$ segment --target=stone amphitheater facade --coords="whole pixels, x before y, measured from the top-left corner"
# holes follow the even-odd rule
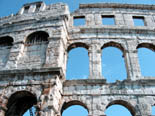
[[[0,116],[22,116],[26,110],[33,106],[36,108],[35,116],[61,116],[63,111],[67,108],[73,105],[80,105],[87,109],[89,116],[105,116],[105,110],[110,106],[114,104],[119,104],[125,106],[130,111],[133,116],[151,116],[151,109],[155,104],[155,79],[152,77],[143,77],[141,74],[140,67],[138,61],[137,49],[143,47],[148,48],[154,51],[155,49],[155,5],[149,5],[117,4],[110,3],[86,4],[80,4],[79,9],[71,13],[70,12],[67,5],[63,3],[60,3],[48,5],[42,2],[37,2],[33,3],[25,4],[17,14],[4,17],[0,19]],[[117,81],[114,83],[107,83],[101,72],[101,50],[110,46],[118,48],[123,52],[127,74],[126,80],[121,81]],[[87,48],[89,57],[89,78],[81,80],[66,80],[66,72],[67,56],[69,51],[78,47]],[[102,17],[113,17],[115,21],[115,25],[102,25]],[[73,26],[73,20],[80,18],[85,18],[85,25],[77,26]],[[139,18],[144,20],[144,26],[134,26],[133,18]]]

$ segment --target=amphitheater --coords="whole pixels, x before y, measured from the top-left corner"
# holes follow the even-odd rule
[[[142,77],[138,60],[137,49],[143,47],[155,51],[155,5],[149,5],[117,4],[112,3],[80,4],[79,9],[71,13],[67,5],[63,3],[60,3],[48,5],[42,2],[27,3],[20,9],[18,13],[5,17],[0,18],[0,116],[21,116],[32,106],[36,108],[35,116],[61,116],[64,110],[73,105],[80,105],[87,109],[89,116],[105,116],[105,110],[110,106],[117,104],[124,106],[130,111],[133,116],[151,116],[151,109],[155,104],[155,79],[152,77]],[[114,83],[108,83],[102,75],[101,58],[101,50],[110,46],[120,49],[123,53],[127,72],[127,78],[122,81],[117,81]],[[90,73],[88,79],[70,80],[66,80],[66,65],[69,51],[78,47],[82,47],[87,49],[89,54],[89,71]],[[102,25],[102,19],[107,17],[115,19],[115,25]],[[73,21],[79,19],[85,19],[85,25],[74,26]],[[134,19],[139,19],[144,22],[144,26],[134,26]]]

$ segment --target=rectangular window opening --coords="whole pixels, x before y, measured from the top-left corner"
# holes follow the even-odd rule
[[[28,13],[28,11],[30,7],[31,6],[25,6],[24,9],[24,13]]]
[[[41,4],[37,4],[36,6],[36,10],[34,11],[39,11],[41,6]]]
[[[73,17],[74,22],[73,23],[74,26],[80,26],[85,25],[86,20],[85,22],[85,16],[75,16],[77,17]]]
[[[133,16],[134,26],[145,26],[144,17],[142,16]]]
[[[104,16],[103,14],[102,19],[102,24],[105,25],[115,25],[115,20],[113,15]]]

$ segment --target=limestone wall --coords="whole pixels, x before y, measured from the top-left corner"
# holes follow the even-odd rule
[[[143,47],[149,48],[154,51],[155,49],[155,36],[154,32],[155,24],[155,5],[140,5],[118,4],[81,4],[79,8],[75,12],[70,13],[67,5],[63,3],[59,3],[50,5],[47,5],[42,2],[37,2],[33,3],[25,4],[17,14],[6,17],[0,18],[0,99],[0,116],[22,116],[26,110],[33,106],[36,108],[36,116],[61,116],[63,111],[70,106],[75,105],[80,105],[87,109],[89,113],[89,116],[105,116],[105,110],[110,106],[114,104],[119,104],[124,106],[130,111],[133,116],[151,116],[151,108],[155,103],[154,97],[155,93],[155,81],[154,77],[143,77],[141,74],[140,68],[138,60],[137,49]],[[127,74],[126,80],[122,81],[117,81],[114,83],[107,83],[102,75],[101,56],[101,50],[108,46],[112,46],[118,48],[122,51],[124,56]],[[89,56],[89,78],[84,80],[66,80],[66,65],[69,51],[77,47],[83,47],[87,49]],[[103,17],[112,17],[114,20],[114,25],[104,25],[102,21]],[[85,25],[74,26],[74,20],[81,18],[85,20]],[[143,20],[144,26],[135,26],[134,21],[135,17]],[[41,32],[41,36],[37,37]]]

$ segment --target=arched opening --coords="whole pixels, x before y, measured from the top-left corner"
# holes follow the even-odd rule
[[[152,106],[152,111],[151,115],[154,116],[155,116],[155,106]]]
[[[121,100],[117,100],[113,101],[109,104],[108,105],[106,108],[106,113],[105,111],[106,116],[135,116],[135,111],[132,105],[129,103],[125,101]]]
[[[86,106],[86,105],[79,101],[70,101],[72,102],[64,103],[62,108],[61,111],[62,116],[88,116],[88,110]]]
[[[7,63],[9,56],[11,48],[13,44],[13,38],[8,36],[4,36],[6,37],[0,37],[0,65],[3,66]]]
[[[75,44],[71,44],[68,48],[68,53],[67,68],[66,76],[68,80],[77,79],[84,79],[88,78],[89,72],[89,61],[88,52],[87,48],[88,50],[88,46],[82,43],[77,43]]]
[[[19,91],[17,92],[12,95],[11,96],[8,101],[7,108],[7,110],[5,116],[23,116],[23,115],[26,111],[32,107],[33,107],[33,105],[37,104],[37,101],[36,96],[31,93],[27,91]]]
[[[36,109],[33,105],[31,108],[26,111],[23,115],[24,116],[35,116]]]
[[[41,66],[45,63],[46,55],[46,51],[48,43],[48,39],[49,35],[46,32],[42,31],[37,31],[39,32],[35,32],[29,35],[26,40],[25,43],[24,53],[25,55],[24,54],[25,59],[24,64],[30,66],[35,67],[37,65]],[[32,64],[33,61],[33,66]]]
[[[155,67],[155,60],[154,62],[155,56],[155,46],[153,44],[143,43],[141,44],[139,44],[137,48],[138,50],[138,55],[141,71],[142,75],[145,76],[155,76],[154,65]]]
[[[27,38],[26,43],[25,41],[26,45],[28,45],[41,44],[49,42],[48,41],[48,37],[49,37],[48,33],[47,33],[43,31],[37,31],[39,32],[35,32],[29,35]]]
[[[106,77],[107,82],[111,83],[116,81],[117,80],[121,81],[126,79],[127,78],[127,74],[125,65],[124,56],[124,48],[118,43],[113,42],[109,42],[109,43],[104,44],[102,48],[102,75],[103,75],[105,79]]]
[[[113,105],[109,107],[106,111],[106,113],[105,111],[106,116],[132,116],[128,109],[121,105]]]

